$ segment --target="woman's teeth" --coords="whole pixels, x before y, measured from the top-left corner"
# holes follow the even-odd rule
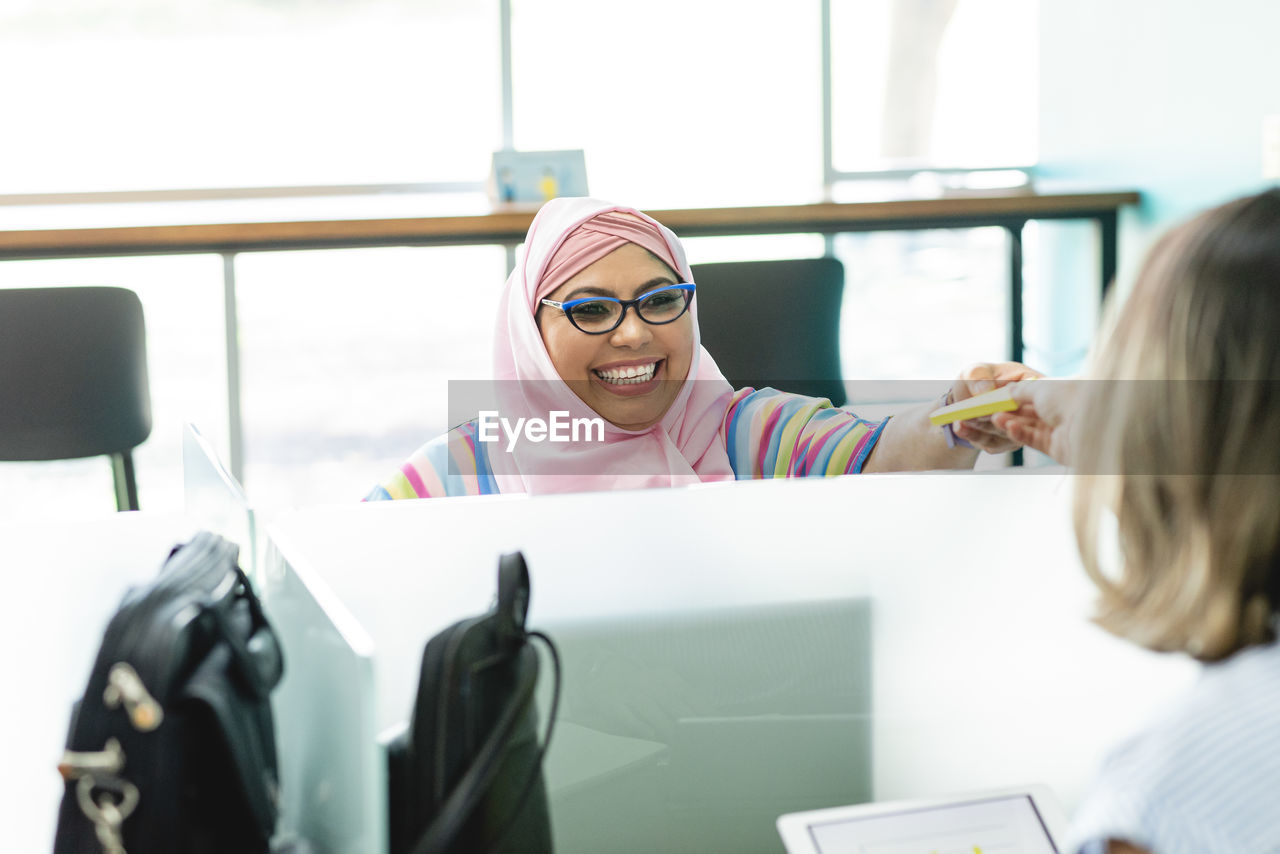
[[[637,384],[646,382],[652,379],[655,373],[657,363],[652,363],[644,366],[634,366],[622,368],[601,369],[595,371],[596,375],[606,382],[613,384]]]

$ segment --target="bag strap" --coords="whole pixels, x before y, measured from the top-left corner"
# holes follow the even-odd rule
[[[503,749],[533,698],[537,680],[537,668],[526,668],[527,676],[517,685],[515,694],[474,759],[446,799],[439,812],[411,850],[412,854],[442,854],[490,787],[497,772]],[[525,632],[525,621],[529,599],[530,584],[527,566],[521,552],[502,555],[499,568],[499,591],[497,612],[510,618],[511,622],[503,627],[504,634],[510,631],[510,640],[523,644],[532,636],[546,644],[552,661],[554,678],[552,698],[544,737],[537,756],[514,807],[505,824],[490,844],[490,849],[497,848],[522,810],[542,767],[555,725],[561,692],[561,665],[557,649],[549,637],[540,632]]]
[[[444,804],[437,816],[412,849],[412,854],[443,854],[492,782],[497,770],[502,748],[531,700],[537,677],[535,673],[520,686],[520,692],[508,706],[498,724]],[[542,768],[557,718],[562,684],[561,664],[557,648],[548,636],[538,631],[531,631],[528,637],[540,639],[547,647],[553,666],[553,690],[545,732],[535,761],[516,801],[502,828],[494,836],[486,848],[491,851],[498,848],[522,811]]]
[[[525,639],[525,628],[530,596],[530,579],[526,563],[522,554],[519,551],[502,555],[499,561],[497,614],[499,618],[499,631],[503,640],[515,644],[522,643]]]
[[[506,706],[490,734],[467,769],[449,794],[437,815],[412,849],[412,854],[442,854],[457,835],[462,825],[491,785],[498,770],[503,748],[512,735],[533,697],[537,678],[536,671],[530,670],[529,674],[518,684],[516,694]]]
[[[545,645],[552,661],[554,678],[552,696],[545,733],[537,755],[519,795],[516,799],[516,805],[511,811],[500,831],[494,836],[489,848],[494,851],[499,847],[516,822],[540,774],[545,756],[549,747],[557,718],[561,689],[561,665],[557,649],[549,637],[537,630],[529,632],[528,636],[542,641]]]
[[[227,610],[216,603],[207,604],[205,610],[213,615],[221,637],[231,650],[233,662],[256,700],[266,700],[283,675],[283,655],[279,641],[246,574],[237,564],[234,569],[242,598],[247,602],[251,617],[251,629],[248,638],[244,637],[231,626]]]

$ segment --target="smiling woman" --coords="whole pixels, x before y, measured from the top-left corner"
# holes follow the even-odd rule
[[[824,400],[766,388],[733,390],[702,345],[698,328],[696,289],[683,247],[671,231],[637,210],[586,198],[554,199],[540,210],[529,230],[524,257],[509,278],[500,305],[494,344],[495,405],[422,447],[394,475],[372,491],[368,500],[498,493],[534,493],[656,487],[750,478],[830,475],[896,468],[958,468],[972,466],[979,449],[1003,452],[1014,444],[988,423],[969,422],[954,434],[973,443],[956,443],[926,422],[929,406],[881,421],[867,421]],[[958,378],[949,396],[957,400],[1033,373],[1022,365],[977,365]],[[555,433],[547,425],[592,422],[602,429]]]

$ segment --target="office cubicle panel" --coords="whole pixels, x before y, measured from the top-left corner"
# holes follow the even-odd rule
[[[382,854],[386,845],[383,759],[376,744],[373,705],[372,641],[320,579],[309,573],[305,556],[294,560],[286,542],[259,541],[255,516],[244,490],[196,426],[187,424],[183,439],[185,515],[201,528],[217,532],[241,546],[241,564],[254,583],[283,645],[285,676],[273,696],[281,786],[280,834],[284,837],[299,836],[309,841],[318,853]],[[269,553],[272,572],[263,571]]]
[[[257,581],[256,569],[260,559],[256,553],[255,518],[244,489],[227,468],[212,445],[193,423],[184,425],[182,445],[183,457],[184,513],[204,530],[213,531],[240,546],[240,565],[250,577]]]
[[[323,581],[316,576],[305,556],[284,537],[268,542],[263,553],[270,568],[261,574],[260,588],[265,608],[282,642],[285,658],[284,677],[273,696],[280,767],[281,809],[279,827],[282,836],[307,839],[317,854],[384,854],[387,844],[385,757],[375,738],[372,640]]]
[[[518,547],[526,554],[532,578],[530,626],[553,628],[567,646],[566,706],[547,761],[553,826],[561,852],[606,850],[601,834],[616,826],[615,851],[648,844],[658,830],[635,819],[646,809],[710,850],[779,851],[776,832],[748,830],[763,813],[858,800],[865,779],[875,799],[914,797],[1039,780],[1048,783],[1070,807],[1106,749],[1187,680],[1185,663],[1139,652],[1087,623],[1091,591],[1077,560],[1069,519],[1070,478],[1062,474],[1012,475],[994,473],[873,476],[710,485],[691,488],[525,498],[505,496],[308,508],[274,522],[270,535],[288,538],[370,633],[377,647],[376,717],[381,728],[403,721],[412,705],[423,643],[461,617],[484,612],[494,595],[498,554]],[[812,671],[795,677],[810,689],[808,706],[716,705],[716,691],[750,697],[749,686],[775,685],[778,703],[804,691],[741,636],[722,647],[727,664],[697,658],[695,642],[662,644],[663,632],[697,638],[700,624],[724,639],[754,619],[779,627],[744,629],[834,668],[825,687]],[[839,689],[840,683],[869,685],[869,719],[862,730],[855,723],[861,699],[831,711],[811,693]],[[803,609],[820,604],[844,641],[815,635]],[[603,709],[632,728],[605,727]],[[832,746],[825,763],[811,759],[822,743]],[[610,664],[590,663],[621,643]]]

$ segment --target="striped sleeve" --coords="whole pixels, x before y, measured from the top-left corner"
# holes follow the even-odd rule
[[[389,477],[376,486],[363,500],[368,501],[488,494],[499,492],[482,445],[476,444],[476,425],[473,421],[465,423],[430,441],[420,448]]]
[[[723,428],[731,465],[738,479],[781,477],[826,476],[860,472],[887,422],[865,420],[846,410],[834,407],[825,399],[785,393],[769,388],[758,390],[748,388],[736,392],[727,410]]]
[[[1111,751],[1076,811],[1065,851],[1084,854],[1105,849],[1107,840],[1121,839],[1160,854],[1249,854],[1280,851],[1280,823],[1276,819],[1280,790],[1280,645],[1273,643],[1239,652],[1222,662],[1206,666],[1187,694],[1167,703],[1145,729]]]

